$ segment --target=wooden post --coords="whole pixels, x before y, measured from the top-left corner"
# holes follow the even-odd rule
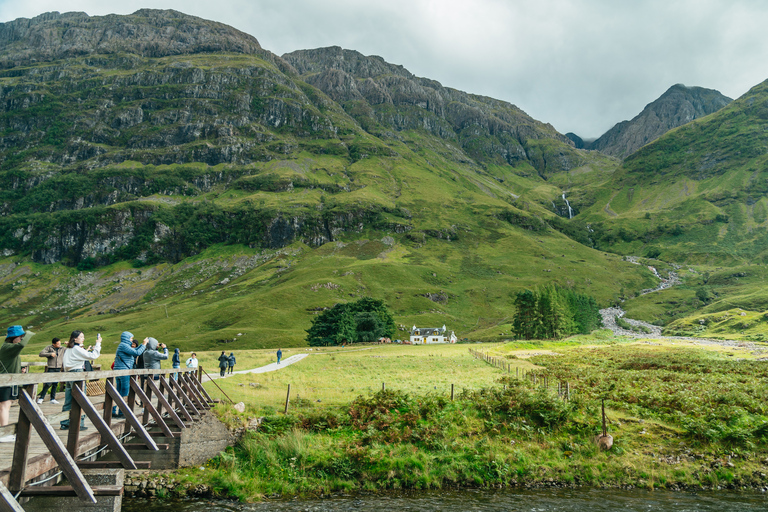
[[[566,382],[566,400],[569,401],[570,401],[570,389],[569,382]]]
[[[385,391],[385,384],[386,383],[382,382],[382,391]]]
[[[287,414],[289,406],[291,384],[288,384],[286,399],[285,404],[284,413]]]
[[[519,367],[516,367],[516,379],[519,379]]]
[[[451,401],[455,400],[454,399],[454,384],[451,384]]]

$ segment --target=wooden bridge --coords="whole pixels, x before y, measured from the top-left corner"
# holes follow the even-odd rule
[[[80,502],[90,504],[106,502],[104,510],[119,510],[123,491],[122,478],[125,469],[149,468],[158,462],[168,467],[178,467],[184,450],[181,446],[185,432],[206,421],[206,414],[214,402],[201,384],[202,368],[164,370],[137,370],[20,374],[0,374],[0,386],[19,386],[18,406],[11,409],[11,424],[0,428],[0,437],[15,433],[15,443],[0,443],[0,511],[24,511],[19,502],[32,497],[74,498]],[[72,409],[62,413],[59,405],[36,403],[37,386],[46,383],[63,383],[72,382]],[[130,376],[130,391],[126,401],[115,388],[115,377]],[[103,476],[120,469],[120,476],[108,485],[89,483],[93,474]],[[121,411],[125,418],[112,418],[113,405]],[[81,431],[81,415],[87,418],[88,433]],[[61,431],[57,423],[69,419],[69,428]],[[172,444],[176,449],[171,457],[167,451]],[[52,485],[64,478],[68,485]],[[64,508],[59,498],[57,508]]]

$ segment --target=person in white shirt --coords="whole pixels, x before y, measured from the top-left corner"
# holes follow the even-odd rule
[[[72,332],[64,354],[62,360],[62,364],[64,372],[84,372],[85,361],[93,361],[99,357],[101,349],[101,335],[97,334],[96,345],[87,349],[83,348],[84,339],[84,335],[81,330]],[[65,390],[65,402],[62,408],[62,413],[71,410],[72,406],[72,382],[67,382]],[[70,419],[65,419],[60,422],[60,428],[66,431],[69,427]],[[84,424],[85,414],[81,418],[81,430],[87,429]]]
[[[186,367],[189,368],[197,368],[198,366],[198,361],[196,357],[196,353],[192,352],[191,357],[186,360]]]

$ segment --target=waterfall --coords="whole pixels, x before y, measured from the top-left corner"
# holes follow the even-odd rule
[[[565,192],[563,192],[562,197],[568,207],[569,219],[572,219],[573,217],[573,211],[566,197]]]

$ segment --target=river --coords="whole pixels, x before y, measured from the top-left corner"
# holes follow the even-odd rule
[[[420,512],[424,511],[459,512],[471,511],[540,512],[646,512],[650,511],[675,512],[753,512],[768,510],[768,494],[754,492],[710,491],[697,493],[683,492],[635,490],[630,491],[614,490],[551,489],[547,490],[487,490],[431,491],[361,495],[340,495],[323,499],[274,500],[253,504],[243,504],[224,501],[198,499],[190,500],[124,499],[122,512],[222,512],[226,511],[249,512],[274,511],[285,512],[353,512],[370,510],[377,512]]]

